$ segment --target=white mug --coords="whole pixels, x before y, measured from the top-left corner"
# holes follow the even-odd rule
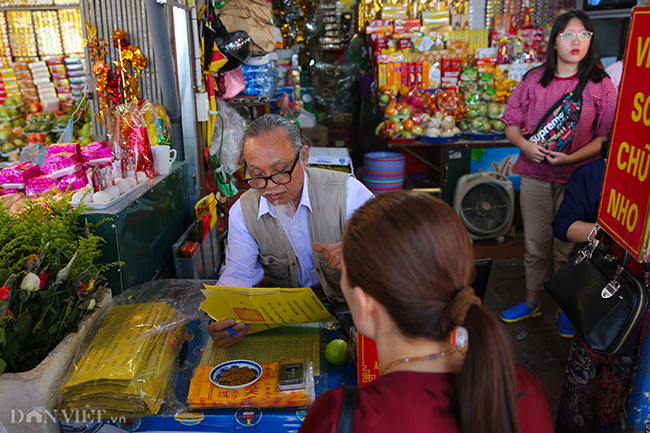
[[[161,175],[170,173],[170,168],[176,160],[177,152],[175,149],[170,149],[170,145],[158,145],[151,147],[152,151],[154,166],[157,173]],[[170,154],[172,155],[170,158]]]

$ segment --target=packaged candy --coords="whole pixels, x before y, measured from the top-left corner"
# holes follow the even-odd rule
[[[30,179],[25,189],[25,193],[28,195],[34,195],[44,193],[52,190],[56,186],[56,182],[52,179],[46,176],[38,176]]]
[[[41,175],[41,170],[38,165],[28,161],[19,162],[0,170],[0,185],[21,185],[14,188],[21,188],[32,178]]]
[[[42,168],[42,172],[47,176],[51,178],[59,178],[73,173],[81,169],[82,163],[80,154],[71,152],[60,152],[52,155],[48,155]]]
[[[62,177],[58,182],[57,186],[60,191],[77,191],[83,187],[88,185],[88,179],[85,171],[82,169],[70,175]]]
[[[54,143],[47,147],[47,156],[53,155],[60,152],[81,153],[80,143]]]
[[[90,165],[94,165],[105,162],[111,162],[113,159],[113,153],[108,143],[104,141],[89,143],[81,152],[82,157],[84,162]]]
[[[6,189],[0,190],[0,196],[8,195],[11,194],[15,194],[21,192],[21,190],[19,189],[13,188],[10,188]]]

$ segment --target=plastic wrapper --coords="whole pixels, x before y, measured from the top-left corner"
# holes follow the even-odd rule
[[[231,174],[235,172],[238,167],[241,148],[241,142],[246,126],[245,120],[225,101],[218,100],[219,107],[218,111],[223,119],[223,123],[217,118],[210,148],[210,154],[218,157],[222,168],[226,173]]]
[[[272,87],[263,89],[257,88],[258,93],[249,93],[247,87],[245,83],[245,78],[240,68],[224,72],[224,84],[225,90],[222,96],[223,99],[229,99],[233,98],[243,91],[250,95],[259,95],[268,96],[272,88]]]
[[[63,115],[56,118],[53,123],[53,129],[56,131],[60,131],[64,130],[67,126],[69,121],[70,121],[71,117],[70,115]]]
[[[63,192],[66,191],[77,191],[83,187],[88,185],[88,179],[85,171],[82,167],[82,169],[70,175],[62,177],[59,181],[57,185],[58,189]]]
[[[174,415],[186,410],[186,406],[178,401],[170,384],[176,382],[177,359],[183,343],[186,323],[204,316],[199,307],[203,297],[199,289],[203,287],[203,281],[187,280],[157,280],[133,287],[113,299],[113,307],[104,309],[106,317],[94,334],[90,334],[67,375],[60,384],[59,413],[85,410],[98,412],[103,419],[120,418],[128,419],[152,415]]]
[[[46,133],[51,131],[52,127],[51,123],[47,122],[43,122],[39,123],[31,123],[24,127],[24,133],[28,134],[33,133]]]
[[[29,124],[46,123],[51,123],[54,119],[55,117],[53,113],[36,113],[31,115],[29,119]]]
[[[41,175],[41,170],[38,165],[27,161],[19,162],[0,170],[0,185],[7,184],[25,184],[32,178]]]
[[[7,188],[9,189],[4,189],[0,190],[0,196],[5,196],[11,194],[17,194],[22,191],[20,189],[12,188]]]
[[[345,113],[354,113],[354,107],[353,86],[358,82],[358,71],[355,67],[347,65],[331,64],[320,62],[316,62],[312,68],[311,75],[312,86],[315,90],[317,102],[325,108],[328,117],[336,118]]]
[[[77,153],[80,154],[81,152],[80,143],[53,143],[47,147],[47,154],[48,156],[63,152]]]
[[[81,169],[82,161],[80,154],[71,152],[61,152],[47,156],[45,162],[42,167],[42,172],[50,178],[58,178],[75,172]]]
[[[113,159],[113,153],[111,149],[109,144],[105,141],[98,142],[93,142],[89,144],[81,151],[81,155],[84,162],[91,164],[98,160],[104,160]]]
[[[31,178],[25,188],[25,193],[32,196],[38,194],[44,193],[53,190],[57,183],[52,179],[46,176],[36,176],[38,177]]]
[[[112,122],[112,137],[115,144],[114,151],[116,159],[123,159],[132,157],[135,165],[135,171],[143,171],[150,179],[154,176],[155,172],[149,139],[146,127],[146,123],[135,103],[130,102],[114,107],[111,118]]]
[[[172,145],[172,130],[170,124],[169,118],[166,113],[164,108],[161,104],[145,101],[140,110],[140,113],[145,122],[149,141],[152,146],[157,145]]]

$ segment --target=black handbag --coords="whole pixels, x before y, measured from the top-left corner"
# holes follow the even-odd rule
[[[625,250],[620,262],[610,253],[600,238],[605,233],[601,230],[598,235],[545,283],[544,287],[562,309],[574,327],[576,332],[593,350],[604,353],[625,356],[631,355],[637,346],[639,334],[647,307],[649,296],[647,288],[637,279],[624,269],[629,259],[629,254]]]

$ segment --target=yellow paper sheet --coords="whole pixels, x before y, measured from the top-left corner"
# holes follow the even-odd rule
[[[187,402],[190,408],[213,408],[236,407],[296,407],[311,404],[311,398],[306,394],[304,389],[287,391],[279,391],[277,383],[279,363],[262,364],[263,372],[262,377],[252,385],[236,390],[230,390],[217,387],[210,381],[209,376],[212,366],[197,367],[189,389]]]
[[[238,344],[229,348],[224,348],[215,344],[211,339],[207,343],[204,352],[199,364],[201,366],[214,366],[226,361],[238,359],[246,359],[262,364],[276,362],[287,359],[305,358],[313,363],[314,375],[320,375],[320,336],[316,335],[297,335],[289,337],[281,336],[264,337],[252,336],[246,337]]]
[[[200,306],[209,316],[217,320],[223,320],[234,317],[238,322],[252,324],[249,334],[262,331],[287,324],[294,324],[314,322],[325,322],[336,321],[327,310],[310,288],[246,288],[211,286],[206,286],[206,290],[201,290],[207,299]]]

